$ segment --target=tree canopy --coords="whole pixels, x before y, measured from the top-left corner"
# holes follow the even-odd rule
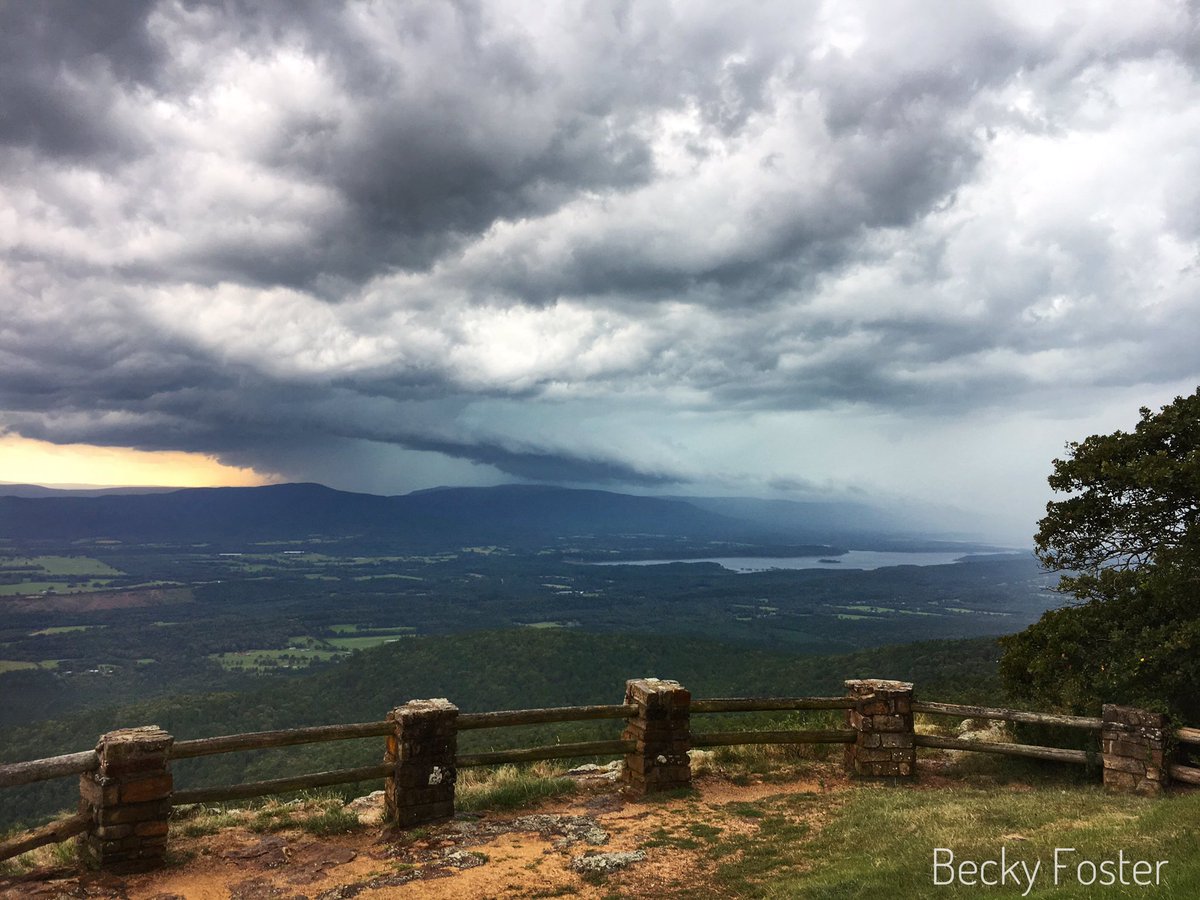
[[[1045,567],[1064,572],[1057,589],[1072,596],[1074,604],[1050,612],[1024,632],[1005,638],[1001,671],[1011,691],[1024,698],[1082,711],[1096,711],[1103,701],[1167,707],[1194,722],[1200,721],[1200,701],[1195,696],[1200,679],[1200,389],[1154,412],[1145,407],[1133,432],[1118,431],[1068,444],[1068,457],[1054,460],[1049,486],[1068,497],[1049,503],[1036,537],[1036,553]]]
[[[1095,573],[1109,569],[1121,570],[1178,561],[1193,565],[1200,563],[1196,553],[1200,536],[1200,388],[1192,396],[1177,399],[1157,413],[1143,407],[1135,431],[1095,436],[1068,445],[1069,458],[1055,460],[1049,484],[1055,491],[1073,494],[1064,500],[1049,503],[1036,537],[1037,555],[1051,569]],[[1066,585],[1074,592],[1077,583],[1073,580]]]

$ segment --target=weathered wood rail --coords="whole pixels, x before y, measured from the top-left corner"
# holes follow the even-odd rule
[[[1169,760],[1165,748],[1172,742],[1200,745],[1200,727],[1167,728],[1163,717],[1145,711],[1106,706],[1102,718],[913,700],[911,683],[870,680],[847,681],[848,696],[694,699],[677,683],[645,678],[628,682],[623,704],[461,713],[447,701],[413,701],[379,721],[265,731],[176,741],[156,728],[126,729],[103,736],[96,749],[38,760],[0,765],[0,789],[74,775],[81,777],[81,811],[0,842],[0,860],[80,835],[99,866],[118,871],[160,863],[165,848],[170,808],[189,804],[226,802],[384,778],[389,815],[404,826],[440,818],[453,811],[453,785],[457,769],[544,760],[622,755],[626,787],[638,794],[690,784],[689,750],[740,745],[844,744],[846,768],[855,775],[899,780],[915,777],[917,748],[979,752],[1103,767],[1106,786],[1154,794],[1168,781],[1200,786],[1200,769]],[[334,741],[381,737],[387,740],[384,763],[225,786],[174,789],[170,761]],[[977,741],[915,732],[913,714],[1002,721],[1087,730],[1098,735],[1095,750]],[[596,720],[625,720],[622,738],[458,754],[456,734],[463,731]],[[844,710],[846,728],[742,731],[693,731],[690,715],[785,711]],[[132,819],[119,813],[123,805],[141,809]]]
[[[963,718],[979,718],[1055,726],[1100,730],[1103,723],[1102,718],[1062,715],[999,708],[932,702],[913,702],[912,707],[914,712],[918,713],[953,716]]]

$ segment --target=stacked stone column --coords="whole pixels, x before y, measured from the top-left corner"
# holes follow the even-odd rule
[[[385,763],[394,767],[385,784],[387,818],[403,828],[451,818],[454,814],[457,736],[456,723],[458,708],[445,699],[412,700],[388,713],[388,721],[393,722],[393,732],[388,736]]]
[[[98,770],[80,776],[80,812],[92,815],[92,826],[79,840],[83,857],[102,869],[118,872],[136,871],[161,866],[165,857],[173,780],[169,767],[169,754],[174,738],[154,725],[113,731],[102,736],[96,748],[99,759]]]
[[[1104,704],[1102,712],[1102,734],[1103,784],[1111,790],[1149,795],[1161,794],[1168,779],[1169,772],[1166,761],[1166,745],[1169,732],[1167,720],[1163,714],[1112,704]]]
[[[877,778],[914,778],[916,774],[915,746],[912,707],[913,684],[905,682],[871,679],[846,681],[845,686],[855,705],[847,711],[847,725],[856,731],[854,742],[846,745],[845,764],[847,771],[854,776]]]
[[[637,712],[627,720],[621,739],[634,741],[636,745],[634,752],[626,754],[623,779],[631,793],[640,796],[678,788],[690,788],[691,778],[689,751],[691,747],[690,730],[690,693],[675,681],[645,678],[627,681],[625,704],[638,706]]]

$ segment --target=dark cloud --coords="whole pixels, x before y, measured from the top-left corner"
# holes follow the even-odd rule
[[[735,482],[747,460],[740,433],[778,435],[835,413],[856,424],[900,411],[928,422],[971,415],[1070,414],[1079,392],[1198,378],[1196,171],[1200,169],[1200,89],[1194,64],[1195,8],[1151,2],[1113,16],[1075,17],[999,3],[936,9],[924,4],[686,4],[354,3],[149,0],[92,4],[57,2],[0,4],[0,427],[51,440],[196,450],[287,474],[338,473],[338,454],[397,468],[447,459],[468,475],[650,486],[691,481]],[[760,482],[782,492],[821,478],[781,445]]]
[[[154,0],[105,4],[80,4],[64,0],[49,0],[35,4],[5,3],[0,8],[0,144],[34,147],[38,152],[93,162],[136,150],[137,139],[122,130],[123,123],[111,115],[116,85],[134,86],[152,77],[162,60],[162,48],[155,45],[145,30],[145,20]]]

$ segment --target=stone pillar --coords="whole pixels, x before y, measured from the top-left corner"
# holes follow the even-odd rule
[[[1168,779],[1169,771],[1165,759],[1166,744],[1169,733],[1167,720],[1163,714],[1106,703],[1102,711],[1102,734],[1103,784],[1110,790],[1148,795],[1160,795]]]
[[[114,730],[102,736],[96,748],[99,759],[98,770],[81,775],[79,810],[92,816],[91,828],[80,839],[81,856],[101,869],[116,872],[129,872],[159,867],[164,861],[166,848],[173,781],[169,766],[169,754],[174,738],[156,726]]]
[[[450,818],[454,815],[457,734],[456,729],[457,707],[444,699],[412,700],[391,711],[387,718],[393,725],[393,732],[388,736],[385,763],[393,766],[393,773],[386,778],[385,790],[387,818],[403,828]]]
[[[636,749],[625,756],[623,779],[629,790],[638,796],[679,788],[689,788],[691,783],[690,759],[688,753],[691,748],[690,731],[690,693],[675,681],[645,678],[627,681],[625,703],[638,706],[637,713],[628,718],[621,739],[636,741]]]
[[[865,680],[846,680],[845,687],[856,705],[847,711],[847,725],[856,731],[855,742],[845,746],[845,767],[851,775],[878,778],[916,778],[916,764],[912,706],[913,684],[905,682],[869,679]]]

